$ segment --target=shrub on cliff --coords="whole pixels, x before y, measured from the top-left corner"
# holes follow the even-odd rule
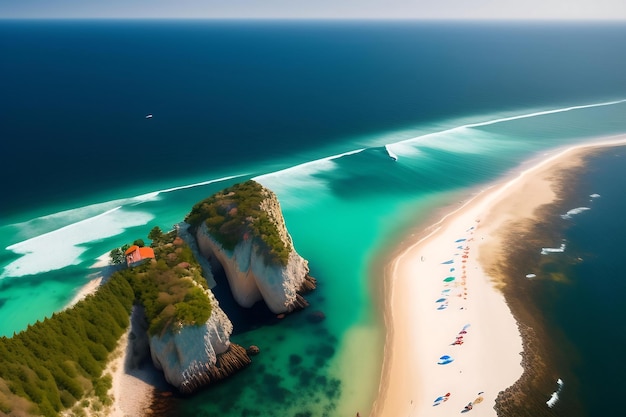
[[[208,288],[206,281],[202,276],[201,267],[195,259],[192,251],[187,244],[177,237],[176,231],[172,231],[153,241],[153,246],[157,263],[146,263],[137,267],[119,272],[129,280],[135,292],[137,300],[144,306],[149,325],[149,335],[155,335],[167,330],[175,331],[184,325],[200,325],[206,322],[210,317],[212,308],[210,300],[204,290]]]
[[[246,235],[257,238],[266,247],[269,259],[286,266],[291,248],[288,242],[284,242],[275,223],[261,206],[264,200],[275,197],[271,192],[253,180],[249,180],[243,183],[236,184],[195,204],[185,220],[195,229],[204,222],[212,236],[226,249],[232,251],[238,243],[242,241]]]

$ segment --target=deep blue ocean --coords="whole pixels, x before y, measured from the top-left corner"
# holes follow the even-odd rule
[[[305,313],[291,316],[282,323],[239,333],[232,339],[241,345],[257,344],[262,352],[244,373],[179,404],[187,415],[243,415],[312,416],[367,415],[378,390],[384,335],[380,292],[383,267],[393,251],[429,224],[437,213],[519,167],[525,161],[562,146],[626,132],[626,24],[292,21],[0,21],[0,173],[4,196],[0,205],[0,335],[10,335],[62,308],[99,269],[91,266],[112,248],[146,235],[155,224],[167,230],[183,218],[195,202],[233,183],[253,177],[277,193],[297,250],[308,260],[320,287],[310,297],[312,311],[323,310],[327,319],[312,324]],[[582,270],[573,275],[594,281],[570,288],[577,311],[593,311],[595,321],[609,314],[624,317],[615,304],[584,297],[591,288],[605,288],[607,298],[626,289],[612,258],[596,257],[613,274]],[[561,393],[561,404],[572,394],[588,407],[602,399],[603,388],[619,385],[620,372],[603,380],[593,369],[572,365],[565,385],[579,388]],[[601,331],[577,350],[578,360],[606,355],[611,336]],[[561,326],[573,312],[570,304],[538,302],[549,317],[562,317],[550,325]],[[606,163],[608,171],[589,180],[623,189],[622,178]],[[620,248],[626,224],[612,217],[613,247]],[[613,200],[604,196],[597,203],[611,205]],[[620,352],[619,342],[609,350]]]

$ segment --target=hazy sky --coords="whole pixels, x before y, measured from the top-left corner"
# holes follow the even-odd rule
[[[626,0],[0,0],[0,18],[382,18],[439,19],[569,19],[588,20],[593,19],[626,20]]]

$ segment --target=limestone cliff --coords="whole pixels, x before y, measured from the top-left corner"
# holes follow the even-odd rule
[[[278,314],[305,307],[309,305],[301,294],[315,288],[315,280],[309,276],[308,262],[295,251],[291,237],[288,233],[276,195],[256,182],[248,181],[239,188],[235,186],[200,203],[194,207],[194,212],[188,217],[196,221],[196,239],[201,252],[205,257],[214,256],[222,264],[235,300],[243,307],[250,307],[259,300],[263,300],[271,311]],[[198,222],[204,212],[207,216]],[[217,217],[220,222],[213,221]],[[245,196],[240,198],[239,193]]]
[[[186,325],[175,331],[166,331],[150,337],[149,341],[152,360],[156,368],[162,370],[168,382],[179,389],[183,393],[191,393],[203,386],[224,378],[249,364],[250,360],[243,348],[230,342],[229,338],[232,332],[232,324],[221,308],[210,290],[206,291],[211,301],[212,309],[210,318],[202,325]]]

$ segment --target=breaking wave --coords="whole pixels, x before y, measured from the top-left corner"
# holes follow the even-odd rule
[[[75,265],[81,262],[81,255],[88,249],[86,244],[92,241],[98,240],[117,235],[132,227],[146,224],[155,217],[149,213],[124,210],[120,206],[95,216],[9,246],[5,249],[21,256],[4,267],[0,279],[8,277],[18,277],[46,272],[63,268],[70,265]]]
[[[545,403],[549,406],[547,407],[553,408],[555,404],[559,401],[559,394],[561,393],[563,385],[564,385],[563,381],[560,378],[557,380],[558,390],[552,393],[550,399]]]
[[[152,213],[135,209],[138,205],[159,199],[159,195],[237,178],[237,175],[220,178],[151,192],[128,198],[114,200],[60,212],[44,216],[25,222],[8,225],[2,228],[4,232],[8,232],[18,241],[4,248],[20,256],[3,268],[0,278],[26,276],[56,270],[72,265],[76,265],[82,262],[81,255],[88,250],[87,243],[96,241],[122,234],[128,229],[146,224],[154,218]]]
[[[566,214],[561,215],[561,218],[566,219],[570,219],[575,215],[579,214],[585,211],[590,210],[590,208],[586,207],[581,207],[573,209],[572,209],[566,212]]]

